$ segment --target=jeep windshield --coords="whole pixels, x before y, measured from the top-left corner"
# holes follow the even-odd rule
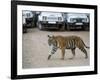
[[[42,12],[41,15],[43,19],[43,20],[48,21],[63,21],[63,18],[61,13],[49,12]]]
[[[68,14],[68,18],[87,18],[87,15],[85,14],[79,13],[81,14],[78,13],[74,14],[76,13],[72,14]]]

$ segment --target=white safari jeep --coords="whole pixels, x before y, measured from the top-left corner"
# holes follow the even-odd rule
[[[30,11],[25,10],[25,11],[22,12],[22,18],[23,28],[23,32],[27,32],[27,27],[32,26],[31,24],[32,24],[33,17],[33,13]]]
[[[68,13],[67,15],[66,22],[66,26],[68,30],[72,29],[76,29],[81,28],[85,30],[89,30],[89,14],[81,13]]]
[[[40,30],[45,29],[43,28],[52,29],[64,29],[64,19],[62,15],[62,13],[50,12],[41,12],[39,16],[38,15],[38,20],[37,25]]]

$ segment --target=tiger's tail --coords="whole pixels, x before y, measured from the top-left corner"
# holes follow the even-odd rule
[[[91,47],[89,47],[85,45],[85,47],[89,49]]]
[[[85,45],[85,44],[82,39],[82,43],[83,43],[85,47],[89,49],[90,47]]]

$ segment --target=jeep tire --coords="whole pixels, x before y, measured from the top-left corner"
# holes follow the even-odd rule
[[[67,24],[66,28],[69,32],[70,30],[70,26],[71,25]]]

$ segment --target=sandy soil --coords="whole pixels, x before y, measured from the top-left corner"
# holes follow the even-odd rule
[[[64,35],[62,36],[76,35],[81,37],[85,43],[85,44],[89,46],[89,32],[87,31],[41,31],[36,28],[32,29],[28,29],[28,33],[23,34],[22,45],[22,66],[24,69],[29,68],[36,68],[51,67],[62,67],[67,66],[65,67],[70,66],[84,66],[89,65],[90,61],[90,58],[86,59],[85,60],[85,56],[77,47],[76,51],[76,55],[75,58],[71,60],[72,59],[68,59],[72,57],[72,54],[70,50],[66,49],[65,59],[63,60],[61,60],[61,53],[59,49],[58,50],[51,58],[50,60],[47,60],[47,58],[49,54],[50,50],[49,52],[50,49],[48,45],[48,41],[47,43],[48,38],[47,35]],[[89,57],[89,49],[86,49],[88,54]]]

